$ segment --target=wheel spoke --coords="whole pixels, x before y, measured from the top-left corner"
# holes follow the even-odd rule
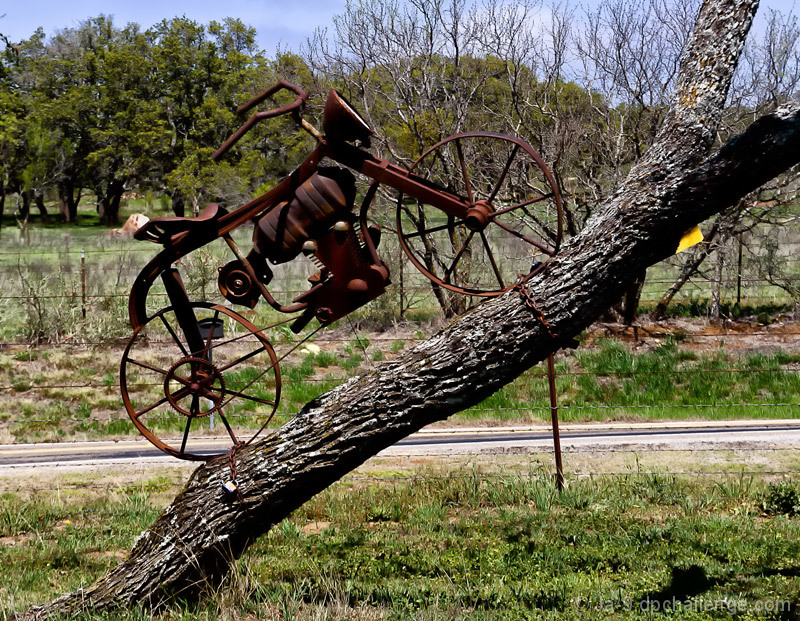
[[[489,204],[493,201],[504,181],[507,174],[510,169],[512,163],[519,149],[519,145],[515,144],[508,158],[505,166],[496,184],[487,201]]]
[[[238,439],[235,434],[229,423],[223,413],[221,409],[218,409],[219,416],[227,430],[235,445],[239,443]]]
[[[180,376],[174,373],[169,376],[176,381],[184,386],[190,386],[192,382],[192,380],[183,376]]]
[[[546,223],[541,220],[536,214],[528,211],[528,205],[521,205],[522,211],[525,215],[521,215],[518,213],[513,213],[512,216],[519,222],[521,226],[525,226],[529,228],[535,228],[529,223],[533,222],[542,234],[542,239],[544,239],[546,234],[551,239],[555,239],[554,235],[549,229]]]
[[[165,376],[168,374],[168,370],[165,370],[154,366],[144,362],[139,361],[135,359],[128,357],[127,362],[135,365],[155,372]]]
[[[539,243],[502,222],[495,219],[494,223],[511,234],[527,243],[532,245],[548,255],[553,257],[554,252],[550,249]]]
[[[218,368],[218,372],[222,373],[234,366],[239,364],[266,350],[266,347],[262,345],[261,347],[248,353],[234,361],[228,364]]]
[[[463,245],[453,260],[453,262],[445,273],[443,279],[443,281],[447,282],[451,274],[455,268],[462,255],[471,241],[474,235],[474,231],[470,231]]]
[[[487,253],[501,289],[505,288],[502,277],[499,270],[488,241],[483,231],[481,231],[480,234]]]
[[[230,344],[255,335],[260,334],[267,330],[269,328],[262,328],[264,329],[253,331],[248,331],[242,334],[223,341],[219,341],[211,346],[210,350],[212,351],[215,350],[220,349]]]
[[[191,394],[196,397],[196,394],[192,392],[191,388],[187,387],[184,387],[176,392],[171,394],[172,400],[173,402],[177,402],[183,399],[187,396]]]
[[[186,425],[181,445],[180,451],[182,454],[185,450],[190,430],[191,424],[194,416],[188,416],[187,419]],[[192,409],[195,410],[194,403]],[[196,402],[196,395],[195,400]]]
[[[181,350],[184,356],[189,356],[188,352],[185,348],[177,335],[174,330],[169,324],[162,313],[159,317],[165,327],[172,337],[175,342]]]
[[[220,393],[220,400],[224,394],[227,394],[244,399],[271,406],[275,406],[276,402],[251,395],[238,391],[232,390],[227,386],[223,389],[212,387],[208,390]],[[230,402],[229,398],[228,402]]]
[[[537,202],[553,197],[553,193],[549,193],[547,194],[538,196],[534,198],[519,204],[506,208],[492,212],[489,216],[490,219],[493,219],[500,215],[522,208],[526,207]]]
[[[466,164],[462,150],[460,139],[456,139],[455,142],[457,152],[464,181],[466,187],[467,197],[470,203],[474,203],[473,195]]]
[[[464,220],[459,220],[452,223],[448,223],[428,229],[407,234],[403,234],[403,238],[407,239],[451,228],[452,227],[460,225],[464,223]]]
[[[133,413],[133,417],[137,419],[143,415],[164,404],[168,401],[166,396],[160,400],[141,410],[137,411]]]

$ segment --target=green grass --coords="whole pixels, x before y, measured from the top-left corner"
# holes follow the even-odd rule
[[[800,494],[794,481],[770,486],[742,477],[719,481],[632,472],[629,476],[573,480],[562,495],[554,489],[551,479],[535,470],[514,475],[470,469],[451,471],[419,470],[393,482],[347,480],[322,493],[255,543],[224,584],[198,604],[183,605],[167,613],[166,618],[204,619],[253,617],[261,619],[582,619],[586,618],[653,619],[655,602],[677,601],[682,609],[667,616],[682,619],[726,619],[733,610],[739,619],[790,619],[792,614],[749,614],[790,601],[794,612],[800,586],[800,521],[781,508]],[[104,500],[84,494],[62,495],[57,499],[6,494],[0,497],[0,568],[5,578],[0,590],[1,615],[44,600],[96,578],[117,561],[156,514],[146,487]],[[145,613],[135,612],[120,618],[148,618]]]
[[[670,419],[791,418],[800,415],[800,375],[796,372],[800,356],[782,351],[736,355],[722,349],[700,354],[683,348],[674,340],[667,340],[651,352],[635,353],[621,342],[605,339],[599,341],[596,347],[580,351],[556,364],[560,419],[567,421]],[[528,419],[533,421],[549,419],[549,391],[543,369],[537,367],[490,397],[480,405],[459,415],[470,418]],[[773,403],[788,404],[781,407],[769,407]]]
[[[149,500],[152,490],[122,489],[105,498],[80,495],[66,500],[58,496],[37,494],[31,497],[10,493],[0,494],[0,565],[8,576],[15,574],[14,580],[4,580],[0,590],[2,605],[1,619],[9,612],[9,607],[29,604],[51,596],[59,589],[74,589],[111,567],[123,557],[134,538],[146,524],[154,520],[158,512]]]
[[[698,353],[685,348],[676,340],[668,340],[651,351],[637,352],[620,342],[603,339],[570,355],[560,354],[557,366],[557,390],[562,422],[706,419],[794,418],[800,414],[800,375],[797,371],[800,355],[779,350],[736,355],[721,349]],[[27,348],[0,354],[0,380],[6,405],[0,418],[0,433],[17,442],[107,437],[135,436],[136,431],[128,421],[119,395],[117,350],[79,347]],[[356,373],[402,353],[402,347],[374,342],[361,345],[331,343],[318,353],[295,353],[281,363],[282,393],[277,415],[271,425],[278,425],[309,402]],[[512,423],[545,422],[549,420],[549,391],[544,369],[537,366],[475,407],[451,417],[456,422],[506,421]],[[254,402],[242,402],[240,409],[228,413],[237,417],[248,417],[254,429],[264,423]],[[184,421],[177,415],[154,424],[159,433],[183,431]],[[253,395],[271,399],[273,387],[253,385]],[[230,385],[247,385],[251,377],[238,377],[234,368],[227,380]],[[277,345],[279,354],[287,349],[289,345]],[[154,401],[160,387],[154,386]]]

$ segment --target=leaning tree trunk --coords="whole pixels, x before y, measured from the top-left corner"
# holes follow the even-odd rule
[[[297,416],[267,438],[237,452],[239,497],[230,498],[221,486],[229,477],[228,458],[217,458],[196,470],[181,493],[134,545],[127,559],[94,584],[22,614],[24,619],[60,615],[84,608],[99,612],[139,603],[157,607],[177,596],[190,596],[220,578],[247,546],[307,500],[386,447],[422,427],[479,402],[558,349],[568,345],[640,274],[642,269],[674,253],[683,232],[800,160],[800,104],[785,108],[754,123],[747,132],[707,159],[732,73],[757,4],[751,0],[708,0],[703,6],[683,60],[674,103],[652,148],[598,213],[527,286],[539,310],[535,310],[515,291],[480,305],[441,332],[379,368],[352,379],[306,405]]]

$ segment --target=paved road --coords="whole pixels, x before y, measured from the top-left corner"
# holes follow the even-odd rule
[[[561,448],[573,451],[621,448],[642,449],[661,447],[688,449],[713,446],[719,448],[800,447],[800,419],[763,421],[588,424],[561,425]],[[380,455],[472,454],[498,452],[548,451],[552,449],[552,434],[547,426],[455,429],[429,429],[416,433],[383,451]],[[95,466],[106,465],[176,463],[175,459],[162,453],[143,440],[131,441],[0,445],[0,471],[36,466]],[[207,450],[224,450],[228,447],[223,439],[209,439]]]

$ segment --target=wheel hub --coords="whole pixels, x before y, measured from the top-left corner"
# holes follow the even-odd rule
[[[218,410],[222,403],[225,390],[225,385],[222,373],[209,361],[202,358],[189,356],[182,358],[169,369],[164,380],[164,393],[171,406],[182,415],[193,417],[205,417]]]
[[[465,224],[468,229],[475,232],[483,231],[488,225],[490,221],[490,214],[494,211],[487,201],[479,201],[468,209],[465,218]]]

